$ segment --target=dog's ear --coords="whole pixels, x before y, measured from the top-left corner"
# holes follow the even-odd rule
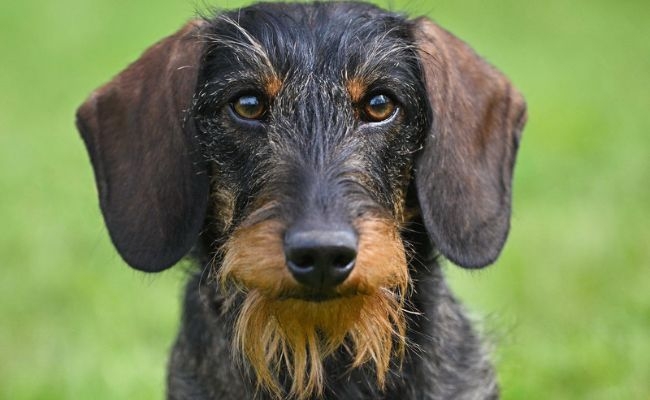
[[[184,116],[191,106],[203,50],[199,34],[202,22],[192,21],[177,32],[152,46],[137,60],[108,83],[95,91],[77,111],[77,126],[87,147],[93,166],[98,189],[101,209],[113,243],[128,264],[139,270],[154,272],[168,268],[182,258],[195,243],[204,220],[208,194],[208,176],[199,154],[193,121]]]
[[[492,263],[499,255],[509,231],[511,204],[511,182],[516,153],[526,117],[526,107],[524,99],[503,75],[481,58],[463,42],[425,17],[413,21],[413,31],[423,72],[432,117],[431,126],[424,140],[424,147],[416,162],[415,181],[422,214],[428,233],[439,250],[454,263],[467,268],[478,268]]]

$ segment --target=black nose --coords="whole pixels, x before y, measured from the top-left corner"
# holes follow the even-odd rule
[[[322,289],[331,288],[343,282],[349,275],[354,267],[355,260],[357,253],[357,235],[353,229],[346,227],[337,229],[291,229],[285,234],[284,247],[287,266],[294,277],[300,283],[313,288]]]

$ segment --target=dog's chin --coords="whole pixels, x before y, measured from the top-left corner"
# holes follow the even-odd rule
[[[294,292],[290,295],[272,296],[257,289],[244,290],[244,300],[240,303],[234,331],[233,349],[243,363],[254,373],[261,388],[277,398],[288,398],[303,399],[321,395],[325,386],[323,361],[337,352],[346,352],[351,360],[350,368],[355,368],[367,363],[371,364],[375,371],[378,387],[383,388],[390,363],[401,359],[405,342],[405,322],[402,295],[387,289],[379,290],[371,294],[345,294],[323,291]],[[291,384],[286,386],[280,382],[281,370]]]

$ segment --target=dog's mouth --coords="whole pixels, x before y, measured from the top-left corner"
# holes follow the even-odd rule
[[[349,298],[358,294],[356,293],[342,293],[332,290],[320,290],[316,291],[294,292],[279,295],[278,300],[301,300],[307,302],[317,303],[321,303],[345,298]]]
[[[322,292],[324,293],[311,293],[299,295],[281,296],[278,300],[288,300],[286,299],[300,300],[310,302],[320,303],[329,301],[337,299],[343,296],[339,295],[341,294]]]
[[[293,287],[271,296],[270,297],[278,301],[289,300],[298,300],[310,303],[323,303],[329,301],[351,299],[360,295],[367,295],[371,293],[365,293],[361,291],[357,287],[343,286],[339,286],[332,288],[310,288],[303,286],[298,287]]]

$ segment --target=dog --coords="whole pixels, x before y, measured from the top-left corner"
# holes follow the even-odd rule
[[[77,124],[94,169],[102,214],[115,247],[130,267],[149,273],[165,270],[187,255],[197,267],[186,288],[182,324],[168,364],[167,399],[498,399],[498,384],[486,350],[446,284],[440,265],[441,256],[464,268],[480,268],[496,261],[509,231],[513,166],[526,116],[525,100],[505,76],[477,55],[469,46],[425,17],[413,19],[365,3],[347,2],[309,3],[263,3],[190,21],[182,29],[149,48],[138,60],[90,95],[77,112]]]

